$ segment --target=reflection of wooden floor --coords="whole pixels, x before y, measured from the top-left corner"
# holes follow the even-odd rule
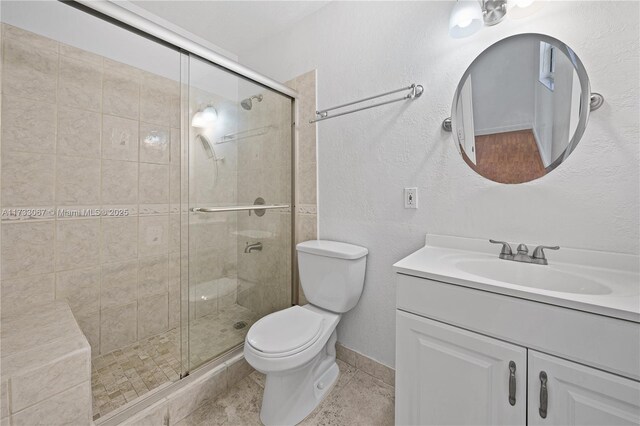
[[[536,179],[546,174],[546,173],[532,130],[527,130],[479,136],[475,136],[476,158],[475,170],[483,176],[497,182],[506,183],[521,183]]]

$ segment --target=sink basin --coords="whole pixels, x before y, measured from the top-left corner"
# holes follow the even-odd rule
[[[396,273],[427,279],[426,286],[431,282],[445,283],[548,304],[628,320],[640,324],[640,271],[637,255],[633,255],[569,248],[563,248],[557,252],[549,253],[549,265],[537,265],[499,259],[497,249],[484,240],[458,237],[429,235],[425,246],[393,265]]]
[[[603,295],[612,293],[612,289],[606,285],[587,276],[549,266],[536,265],[498,259],[484,260],[476,260],[464,259],[455,262],[455,266],[461,271],[488,279],[526,287],[550,291],[589,295]]]

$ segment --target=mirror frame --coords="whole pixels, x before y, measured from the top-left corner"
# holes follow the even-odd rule
[[[532,36],[536,37],[539,41],[548,43],[559,49],[563,53],[570,59],[578,76],[581,87],[579,120],[574,133],[565,150],[545,169],[547,174],[527,182],[531,182],[537,180],[547,175],[567,159],[576,147],[584,134],[590,113],[591,91],[589,78],[585,67],[580,59],[574,51],[562,41],[553,37],[547,35],[536,33],[520,33],[499,40],[482,50],[469,65],[460,80],[456,89],[453,100],[451,110],[451,119],[452,137],[460,154],[464,161],[463,155],[464,151],[458,138],[457,107],[459,97],[464,84],[469,76],[474,65],[482,55],[486,51],[499,45],[506,41],[517,37]],[[478,173],[474,168],[467,164],[476,174],[490,181],[502,184],[515,185],[512,184],[494,181]],[[517,184],[528,183],[522,182]]]

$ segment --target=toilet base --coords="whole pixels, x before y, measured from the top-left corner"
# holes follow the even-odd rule
[[[337,338],[335,329],[326,345],[321,352],[308,363],[294,370],[274,373],[267,373],[260,417],[262,423],[268,426],[273,425],[294,425],[305,419],[320,403],[329,392],[338,379],[339,373],[335,355],[335,346]]]

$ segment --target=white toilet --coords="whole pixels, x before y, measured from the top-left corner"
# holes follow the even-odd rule
[[[260,372],[267,375],[260,417],[264,425],[293,425],[300,422],[317,407],[338,378],[339,370],[335,360],[336,328],[342,313],[349,311],[357,304],[363,289],[367,248],[334,241],[314,240],[297,244],[298,261],[301,284],[309,304],[302,306],[296,306],[273,313],[262,318],[251,327],[246,337],[244,351],[247,362]]]

